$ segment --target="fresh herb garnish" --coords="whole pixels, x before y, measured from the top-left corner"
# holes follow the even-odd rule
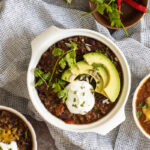
[[[95,108],[93,109],[98,110],[98,107],[96,106],[93,107]]]
[[[79,106],[84,107],[85,101],[83,101],[83,103]]]
[[[66,52],[65,53],[62,49],[58,48],[55,48],[52,53],[54,57],[55,56],[56,56],[59,58],[57,59],[52,72],[51,77],[50,77],[48,86],[50,86],[53,79],[53,77],[56,71],[56,70],[58,63],[63,70],[66,66],[67,63],[69,67],[70,67],[76,63],[76,56],[77,44],[71,41],[70,40],[71,49]]]
[[[53,77],[56,72],[57,75],[60,71],[60,69],[58,70],[56,70],[58,65],[59,65],[61,69],[64,69],[66,66],[67,65],[70,67],[75,64],[76,64],[76,56],[77,44],[71,41],[70,42],[70,50],[66,51],[66,52],[63,50],[59,48],[54,48],[52,52],[52,55],[58,58],[55,63],[54,67],[51,74],[49,71],[48,73],[44,73],[43,71],[38,68],[37,67],[34,71],[35,78],[36,77],[40,78],[35,85],[36,86],[40,86],[44,83],[46,84],[47,88],[52,87],[55,93],[57,93],[57,94],[60,99],[61,97],[64,104],[66,100],[68,95],[68,89],[67,91],[64,87],[66,84],[66,82],[60,79],[55,78],[54,80]],[[47,82],[48,80],[48,84]]]
[[[52,84],[52,88],[53,88],[55,93],[57,93],[58,97],[61,98],[63,103],[65,103],[66,100],[68,96],[68,89],[67,91],[64,87],[66,84],[66,82],[60,79],[57,79],[57,77],[55,83]]]
[[[73,102],[76,102],[76,98],[74,98]]]
[[[28,131],[26,129],[25,134],[25,139],[29,138],[28,137]]]
[[[44,83],[47,85],[47,80],[48,80],[50,76],[50,72],[46,73],[45,73],[41,70],[38,68],[37,67],[34,71],[34,75],[35,77],[39,77],[40,78],[35,85],[35,87],[40,86]]]
[[[85,96],[85,92],[83,92],[82,95]]]
[[[64,0],[67,2],[65,3],[71,4],[72,0]]]
[[[77,105],[76,104],[72,104],[73,107],[77,108]]]
[[[81,16],[84,16],[89,15],[95,12],[97,12],[102,15],[104,15],[105,11],[107,13],[110,20],[110,24],[112,27],[116,27],[118,28],[122,27],[124,30],[124,31],[128,37],[128,34],[125,27],[124,26],[120,18],[120,16],[121,12],[118,9],[117,5],[116,0],[91,0],[91,2],[95,3],[97,5],[95,9],[92,11],[88,13],[86,13]]]
[[[74,94],[78,93],[76,92],[78,91],[74,91]]]
[[[139,103],[137,107],[140,108],[143,106],[143,103]]]
[[[146,109],[147,107],[148,109],[148,104],[145,104],[142,108]]]
[[[86,88],[84,86],[80,86],[81,90],[82,89]]]
[[[7,141],[6,144],[10,145],[12,143],[9,141]]]
[[[93,95],[95,93],[94,89],[91,88],[90,90]]]
[[[140,119],[141,114],[142,116],[142,111],[138,110],[136,114],[138,119],[139,117]]]
[[[97,53],[102,53],[102,51],[100,50],[96,50]]]
[[[62,100],[62,101],[64,104],[68,96],[68,90],[64,89],[58,92],[58,97],[63,99]]]
[[[0,150],[4,150],[3,149],[0,145]]]
[[[148,104],[143,105],[143,103],[139,103],[137,107],[138,108],[148,108]]]

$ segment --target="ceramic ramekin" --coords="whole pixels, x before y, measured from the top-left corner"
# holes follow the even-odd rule
[[[24,120],[22,121],[26,124],[30,131],[32,136],[33,147],[32,150],[37,150],[37,141],[35,132],[32,126],[28,120],[19,112],[11,108],[4,106],[0,106],[0,110],[5,110],[12,113],[17,116],[22,120]]]
[[[83,29],[60,29],[54,26],[52,26],[49,28],[44,32],[33,40],[31,44],[32,46],[32,54],[28,70],[27,77],[27,84],[30,97],[33,104],[38,113],[49,123],[61,129],[77,132],[95,132],[104,135],[106,134],[125,120],[125,116],[124,109],[129,93],[131,84],[131,77],[129,67],[125,58],[122,52],[121,51],[113,42],[103,35],[97,32],[91,30]],[[71,37],[74,36],[79,36],[77,35],[83,36],[87,36],[97,40],[100,41],[106,45],[111,48],[111,49],[115,54],[117,56],[122,67],[124,80],[123,87],[120,97],[118,102],[111,112],[103,118],[93,123],[88,124],[84,125],[77,125],[67,124],[53,115],[46,109],[41,101],[35,88],[35,83],[34,70],[40,59],[42,55],[50,46],[59,41],[65,38]]]
[[[148,78],[150,78],[150,74],[149,74],[145,77],[144,78],[139,84],[138,87],[137,87],[133,97],[132,108],[133,115],[135,122],[137,126],[143,134],[144,135],[149,139],[150,139],[150,135],[147,133],[146,132],[140,124],[140,123],[136,115],[136,103],[137,95],[139,91],[139,90],[143,84],[147,81]]]

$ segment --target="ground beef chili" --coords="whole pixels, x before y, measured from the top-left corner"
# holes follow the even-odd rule
[[[147,106],[146,105],[148,98],[150,101],[150,78],[145,81],[145,82],[140,88],[137,95],[136,103],[136,107],[137,117],[140,123],[140,124],[147,133],[150,134],[150,120],[146,120],[146,117],[144,113],[143,112],[143,107],[146,107],[144,108],[148,107],[147,109],[149,109],[150,109],[150,108],[149,108],[150,106]]]
[[[100,94],[96,93],[95,96],[96,101],[95,106],[92,110],[85,115],[75,114],[70,113],[65,104],[63,104],[61,100],[58,98],[56,93],[55,92],[54,93],[52,88],[46,89],[46,85],[42,84],[41,86],[36,87],[39,96],[41,100],[49,112],[56,116],[67,123],[80,124],[85,124],[94,122],[100,119],[110,112],[117,102],[118,98],[115,103],[111,103],[111,101],[109,104],[103,103],[103,100],[106,99],[105,97]],[[118,70],[121,81],[121,86],[123,77],[122,74],[122,70],[119,62],[118,59],[108,47],[102,43],[94,39],[88,37],[82,36],[74,36],[76,37],[72,37],[64,39],[51,46],[42,56],[37,66],[37,68],[38,68],[45,72],[51,72],[54,66],[57,58],[52,55],[52,50],[55,48],[60,48],[64,50],[64,51],[68,51],[69,49],[66,43],[70,43],[68,42],[71,41],[77,44],[77,48],[78,47],[76,52],[77,56],[77,62],[81,60],[83,60],[83,55],[90,52],[94,52],[98,50],[99,50],[105,55],[113,62],[117,69]],[[62,73],[59,73],[55,75],[55,77],[60,78],[61,78]],[[38,78],[36,78],[36,81],[38,81]]]
[[[0,142],[7,143],[11,143],[9,142],[15,141],[17,144],[18,150],[32,150],[32,141],[31,134],[28,128],[25,124],[20,118],[13,114],[9,112],[4,110],[0,110]]]

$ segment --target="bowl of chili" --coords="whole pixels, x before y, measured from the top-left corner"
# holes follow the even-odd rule
[[[148,4],[148,0],[136,0],[138,1],[130,0],[116,0],[115,2],[109,1],[105,1],[89,0],[89,5],[91,12],[86,14],[82,14],[85,15],[92,14],[97,21],[104,26],[111,29],[124,29],[126,33],[126,28],[132,27],[133,25],[137,24],[147,11]]]
[[[3,144],[4,148],[6,146],[8,145],[9,147],[12,143],[13,146],[15,142],[16,143],[17,149],[20,150],[37,150],[37,144],[36,135],[34,130],[30,122],[19,112],[11,108],[4,106],[0,106],[0,144],[1,142],[0,147],[2,149],[3,147],[1,147]]]
[[[32,47],[32,54],[28,69],[27,78],[27,82],[28,90],[32,103],[36,110],[44,120],[53,125],[61,129],[70,131],[79,132],[95,132],[104,135],[106,134],[125,120],[125,116],[124,109],[129,93],[131,84],[131,79],[130,70],[126,59],[124,55],[118,47],[110,40],[106,37],[99,33],[91,30],[85,29],[60,29],[54,26],[52,26],[40,35],[35,38],[31,43]],[[116,57],[120,64],[122,72],[122,83],[121,92],[118,98],[117,102],[111,111],[102,118],[88,123],[84,122],[81,124],[77,124],[77,121],[74,125],[70,120],[66,120],[67,116],[71,114],[62,106],[65,104],[58,105],[62,100],[57,98],[57,95],[55,96],[51,89],[47,92],[44,86],[35,87],[38,80],[41,86],[41,80],[35,76],[36,67],[41,68],[44,72],[44,68],[49,70],[51,65],[55,65],[56,60],[50,56],[51,50],[54,48],[58,48],[54,50],[60,51],[60,48],[64,48],[69,45],[69,40],[74,40],[74,42],[82,44],[82,47],[79,47],[78,51],[79,55],[79,59],[81,59],[82,53],[81,53],[85,48],[89,50],[89,44],[85,44],[83,40],[92,40],[91,45],[92,46],[91,51],[95,46],[95,43],[98,43],[98,45],[102,45],[105,49],[107,46],[109,50],[109,47],[114,54],[115,55],[111,55],[112,59]],[[66,115],[59,116],[64,109],[67,111]],[[79,116],[71,115],[77,118],[79,117],[84,119],[84,116]],[[67,44],[61,44],[65,42],[67,42]],[[48,63],[50,66],[44,65]],[[45,78],[46,74],[41,78]],[[98,115],[94,113],[93,116]],[[84,44],[86,47],[83,47],[83,43]],[[55,84],[53,88],[56,88]],[[57,111],[58,109],[62,111]],[[82,40],[79,39],[82,38]],[[46,87],[46,82],[45,85]],[[40,71],[43,74],[44,74]]]
[[[132,108],[133,112],[133,116],[136,124],[139,129],[143,134],[144,135],[148,138],[150,139],[150,116],[149,118],[150,114],[150,74],[149,74],[145,77],[144,77],[137,87],[133,97]]]

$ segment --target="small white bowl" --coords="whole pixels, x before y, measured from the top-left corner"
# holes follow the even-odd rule
[[[49,123],[61,129],[70,131],[79,132],[95,132],[104,135],[106,134],[125,120],[125,116],[124,109],[130,91],[131,83],[131,76],[129,67],[126,59],[124,55],[118,47],[109,39],[103,35],[97,32],[91,30],[85,29],[60,29],[54,26],[52,26],[49,28],[44,32],[40,35],[35,38],[31,43],[32,49],[32,54],[30,62],[28,69],[27,78],[27,84],[30,97],[33,104],[36,110],[40,115],[45,120]],[[51,46],[55,43],[61,40],[69,37],[73,37],[74,36],[86,36],[97,40],[103,43],[109,47],[117,57],[118,58],[122,68],[123,74],[123,85],[121,94],[117,103],[111,112],[101,119],[93,123],[83,125],[79,125],[67,124],[63,121],[51,114],[45,107],[41,101],[36,90],[35,85],[34,69],[35,69],[43,53]]]
[[[149,139],[150,139],[150,135],[147,133],[146,132],[140,124],[140,123],[136,115],[136,103],[137,95],[139,91],[139,90],[142,86],[147,80],[149,77],[150,79],[150,74],[149,74],[145,76],[143,80],[142,78],[142,81],[141,81],[136,89],[136,90],[133,97],[132,107],[132,111],[135,122],[137,126],[143,134],[144,135]]]
[[[29,129],[31,133],[32,138],[32,142],[33,146],[32,150],[37,150],[37,144],[36,135],[34,130],[30,122],[19,112],[11,108],[4,106],[0,106],[0,110],[4,110],[10,112],[15,115],[18,116],[22,121],[23,119],[23,121],[27,126]]]

